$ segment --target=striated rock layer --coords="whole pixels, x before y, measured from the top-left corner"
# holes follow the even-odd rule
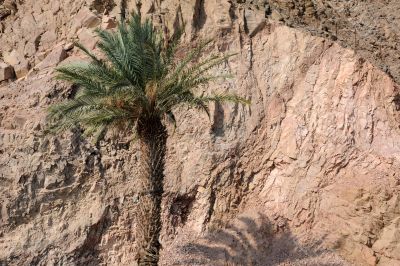
[[[169,134],[164,211],[162,265],[380,265],[400,265],[400,188],[399,87],[390,77],[353,52],[333,42],[265,19],[262,12],[243,6],[232,6],[226,1],[183,1],[167,0],[161,7],[144,1],[142,8],[144,14],[154,19],[162,17],[160,24],[172,30],[181,21],[188,21],[185,40],[194,39],[198,36],[216,36],[212,52],[236,52],[240,53],[216,71],[233,73],[236,78],[202,89],[234,92],[253,101],[251,106],[213,105],[211,120],[195,111],[178,112],[178,129],[170,128]],[[135,207],[140,203],[135,186],[135,179],[138,147],[128,136],[114,140],[111,136],[97,146],[84,139],[78,130],[57,137],[44,134],[46,109],[50,104],[73,95],[75,88],[53,80],[53,67],[39,67],[28,78],[0,87],[0,265],[132,265],[135,247]],[[96,21],[87,9],[79,21]],[[90,31],[90,24],[80,23],[75,32]],[[58,36],[52,45],[69,38]],[[72,51],[69,61],[78,56]],[[53,51],[65,51],[57,46]],[[60,25],[61,32],[68,31]]]

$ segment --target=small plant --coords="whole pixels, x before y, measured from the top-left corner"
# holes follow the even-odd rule
[[[183,59],[178,59],[176,53],[180,45],[181,30],[168,39],[157,31],[149,20],[143,22],[139,14],[133,14],[129,20],[122,19],[116,31],[96,30],[99,40],[98,47],[103,56],[98,57],[81,45],[76,45],[92,60],[88,62],[76,62],[57,68],[57,78],[71,82],[80,88],[74,98],[49,107],[49,116],[50,128],[56,132],[80,126],[86,135],[93,135],[97,139],[102,137],[108,129],[114,128],[136,132],[140,147],[140,175],[138,176],[140,197],[139,202],[138,226],[136,240],[140,250],[137,257],[138,265],[157,265],[160,247],[159,238],[161,227],[161,202],[163,193],[164,173],[167,133],[165,122],[175,123],[174,109],[178,106],[184,105],[202,110],[208,113],[208,102],[224,102],[224,101],[247,104],[247,100],[232,94],[222,94],[207,96],[196,93],[195,89],[216,79],[227,77],[209,74],[209,70],[226,61],[231,55],[219,56],[218,54],[212,55],[203,61],[199,60],[204,50],[212,42],[206,41],[201,43],[186,54]]]

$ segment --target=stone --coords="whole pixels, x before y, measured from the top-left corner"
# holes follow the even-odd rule
[[[84,46],[89,49],[94,49],[98,41],[98,39],[95,35],[92,30],[85,28],[81,29],[80,29],[77,34],[78,36],[79,42]]]
[[[24,15],[21,20],[21,28],[23,35],[24,33],[25,38],[35,35],[35,34],[37,31],[38,30],[36,21],[33,16],[32,14],[24,14]]]
[[[60,5],[59,1],[51,1],[51,10],[54,16],[55,15],[60,11]]]
[[[13,78],[14,76],[14,72],[13,67],[5,63],[0,61],[0,81],[8,80]]]
[[[379,264],[378,262],[377,266],[400,266],[400,262],[399,260],[391,259],[386,257],[382,257],[381,259],[380,257]]]
[[[30,65],[28,61],[27,60],[23,60],[18,64],[14,66],[15,76],[16,74],[17,79],[24,77],[27,75],[30,69]]]
[[[273,12],[271,14],[271,19],[277,21],[283,21],[283,17],[282,16],[277,10],[273,10]]]
[[[102,21],[101,28],[104,29],[112,29],[116,27],[117,25],[116,18],[113,16],[104,15],[102,19]]]
[[[83,28],[92,28],[96,27],[101,24],[101,19],[95,14],[86,7],[83,7],[77,14],[73,19],[72,32],[75,33],[78,29]]]
[[[6,52],[3,54],[3,58],[5,62],[13,66],[17,65],[22,61],[22,57],[21,56],[16,50],[12,50],[12,51],[8,53]]]
[[[65,51],[69,51],[73,49],[74,47],[74,43],[70,42],[66,44],[65,43],[64,49]]]
[[[246,26],[246,30],[250,37],[252,37],[258,33],[266,24],[265,14],[263,12],[259,11],[255,11],[250,9],[246,9],[244,13],[244,15]]]
[[[383,231],[376,242],[374,243],[373,248],[374,251],[380,253],[378,254],[383,254],[387,257],[398,260],[400,261],[400,243],[396,240],[400,239],[400,217],[399,217],[395,219],[394,219],[391,224],[384,228]]]
[[[44,183],[44,188],[49,189],[51,189],[57,187],[57,186],[60,182],[59,177],[53,175],[49,175],[47,176],[46,177]]]
[[[63,45],[58,45],[46,56],[44,60],[37,65],[36,64],[35,69],[39,69],[40,70],[51,67],[55,67],[56,66],[67,57],[67,54],[63,47]]]
[[[40,45],[42,50],[46,50],[50,48],[56,41],[57,39],[57,33],[56,35],[55,31],[47,31],[41,36],[40,41]]]
[[[31,57],[35,55],[37,51],[37,48],[34,41],[28,41],[25,45],[24,50],[24,54],[26,58],[27,58]]]
[[[44,60],[48,53],[47,51],[43,52],[39,52],[35,54],[37,55],[35,55],[37,59],[38,61],[39,59],[39,62],[43,60]]]

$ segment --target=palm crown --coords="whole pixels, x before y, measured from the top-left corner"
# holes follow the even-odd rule
[[[199,60],[204,50],[212,42],[208,41],[202,42],[186,54],[184,58],[178,61],[176,55],[180,43],[181,29],[169,39],[154,30],[152,23],[148,19],[142,24],[140,15],[134,14],[129,21],[121,20],[116,31],[96,30],[99,40],[98,47],[102,55],[98,57],[81,45],[77,45],[91,60],[87,62],[81,62],[73,63],[57,68],[58,73],[57,78],[69,81],[79,86],[79,90],[74,99],[52,106],[48,115],[53,122],[53,130],[59,131],[79,125],[83,127],[86,134],[94,134],[97,138],[108,128],[118,126],[126,126],[133,129],[139,123],[149,121],[153,118],[166,119],[175,123],[173,112],[174,107],[181,105],[202,109],[208,113],[208,102],[213,101],[229,101],[246,103],[246,100],[235,95],[225,94],[220,94],[208,96],[201,95],[194,89],[215,79],[228,77],[221,75],[210,75],[209,70],[227,60],[231,55],[222,56],[215,54],[202,61]]]

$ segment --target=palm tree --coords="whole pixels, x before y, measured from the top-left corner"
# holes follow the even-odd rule
[[[161,226],[161,202],[163,193],[164,171],[167,135],[166,122],[175,123],[174,109],[182,105],[203,110],[208,113],[208,103],[226,101],[238,103],[249,103],[236,95],[224,94],[206,96],[195,91],[198,87],[223,76],[209,74],[210,69],[226,61],[231,55],[220,56],[216,54],[210,56],[204,61],[199,60],[205,48],[209,46],[210,41],[201,42],[198,46],[192,49],[180,60],[177,55],[182,31],[178,31],[170,38],[161,35],[148,19],[143,24],[140,15],[134,14],[127,21],[122,19],[115,31],[107,31],[99,29],[96,31],[99,38],[98,48],[102,55],[99,57],[79,44],[76,45],[90,58],[90,62],[77,62],[62,66],[57,68],[57,78],[77,85],[79,89],[74,98],[51,106],[48,115],[50,128],[56,132],[80,126],[86,135],[92,135],[97,139],[102,137],[108,129],[116,128],[129,130],[136,133],[140,146],[140,175],[138,176],[140,197],[137,234],[136,239],[139,249],[137,260],[140,265],[157,265],[160,247],[159,238]]]

